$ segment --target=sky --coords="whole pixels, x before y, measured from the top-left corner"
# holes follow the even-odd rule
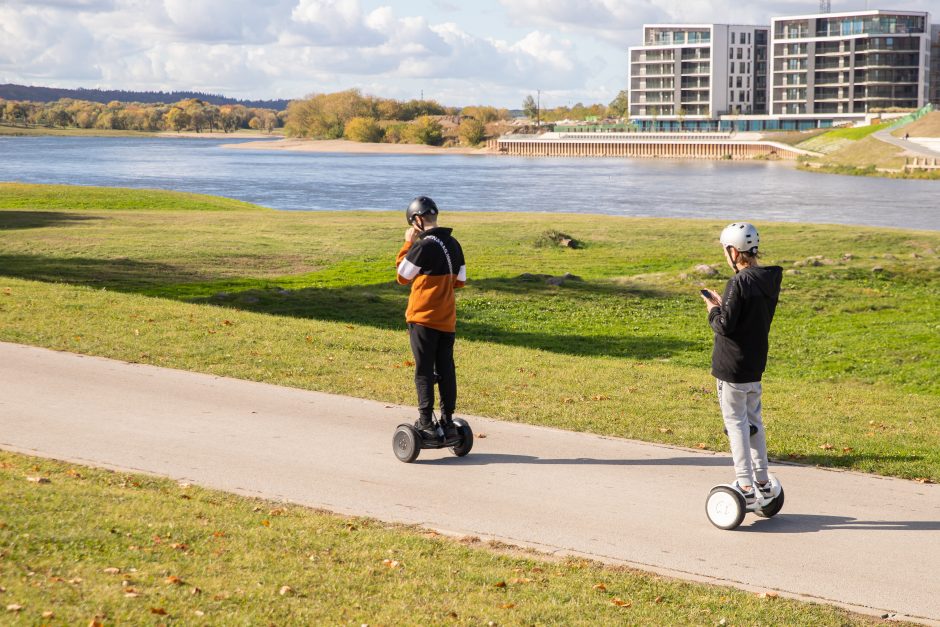
[[[699,22],[769,24],[771,16],[815,13],[818,0],[468,0],[0,0],[0,82],[47,86],[145,90],[191,90],[252,99],[294,98],[352,88],[378,96],[405,99],[427,97],[453,107],[482,104],[519,109],[525,96],[540,90],[543,107],[610,101],[626,86],[628,47],[639,43],[643,23]],[[940,0],[870,0],[870,8],[929,11],[940,22]],[[866,0],[833,0],[833,12],[865,9]]]

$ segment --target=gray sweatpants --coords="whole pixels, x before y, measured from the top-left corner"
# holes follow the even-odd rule
[[[744,383],[733,383],[717,380],[717,394],[725,425],[728,432],[737,481],[742,486],[753,485],[754,478],[761,483],[769,480],[766,441],[761,412],[761,398],[762,388],[760,382]],[[758,430],[753,437],[750,436],[750,425],[754,425]]]

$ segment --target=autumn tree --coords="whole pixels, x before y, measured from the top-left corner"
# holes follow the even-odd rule
[[[629,116],[629,94],[626,89],[620,91],[616,97],[612,100],[608,106],[607,113],[608,116],[614,118],[623,118]]]
[[[378,143],[382,141],[384,134],[383,130],[374,118],[366,117],[355,117],[345,124],[345,137],[352,141],[368,143]]]
[[[408,138],[412,143],[436,146],[443,144],[443,128],[439,122],[430,116],[421,116],[409,126]]]
[[[526,96],[523,102],[523,112],[530,120],[535,119],[539,115],[538,105],[534,97],[530,94]]]
[[[480,120],[472,117],[468,117],[461,122],[458,130],[458,134],[461,140],[466,144],[472,146],[476,146],[485,140],[486,135],[485,124]]]

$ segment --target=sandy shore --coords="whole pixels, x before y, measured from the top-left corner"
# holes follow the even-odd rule
[[[226,144],[223,148],[232,149],[255,150],[270,150],[321,153],[339,152],[344,153],[371,154],[447,154],[480,155],[493,154],[484,148],[468,148],[464,147],[446,148],[422,145],[407,144],[365,143],[339,140],[281,139],[274,141],[255,141],[236,144]]]
[[[169,131],[161,131],[152,134],[157,137],[174,138],[185,138],[208,139],[216,140],[221,139],[243,139],[247,140],[260,139],[268,139],[280,137],[279,135],[275,135],[258,132],[240,130],[233,133],[226,133],[218,131],[207,131],[198,133],[191,131],[183,131],[179,132]]]

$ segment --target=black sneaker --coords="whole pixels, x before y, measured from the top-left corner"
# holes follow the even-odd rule
[[[756,492],[753,486],[751,486],[750,490],[746,490],[741,486],[739,482],[735,482],[735,488],[744,496],[745,500],[746,506],[750,506],[756,503]]]
[[[422,417],[416,421],[414,426],[421,438],[426,441],[435,441],[439,439],[438,436],[437,428],[433,423],[431,419]]]
[[[460,440],[460,435],[456,425],[453,421],[452,416],[444,414],[440,420],[440,424],[443,430],[445,441],[450,442]]]
[[[774,497],[774,492],[772,483],[768,480],[762,484],[759,481],[757,484],[757,489],[760,495],[764,499],[770,499]]]

